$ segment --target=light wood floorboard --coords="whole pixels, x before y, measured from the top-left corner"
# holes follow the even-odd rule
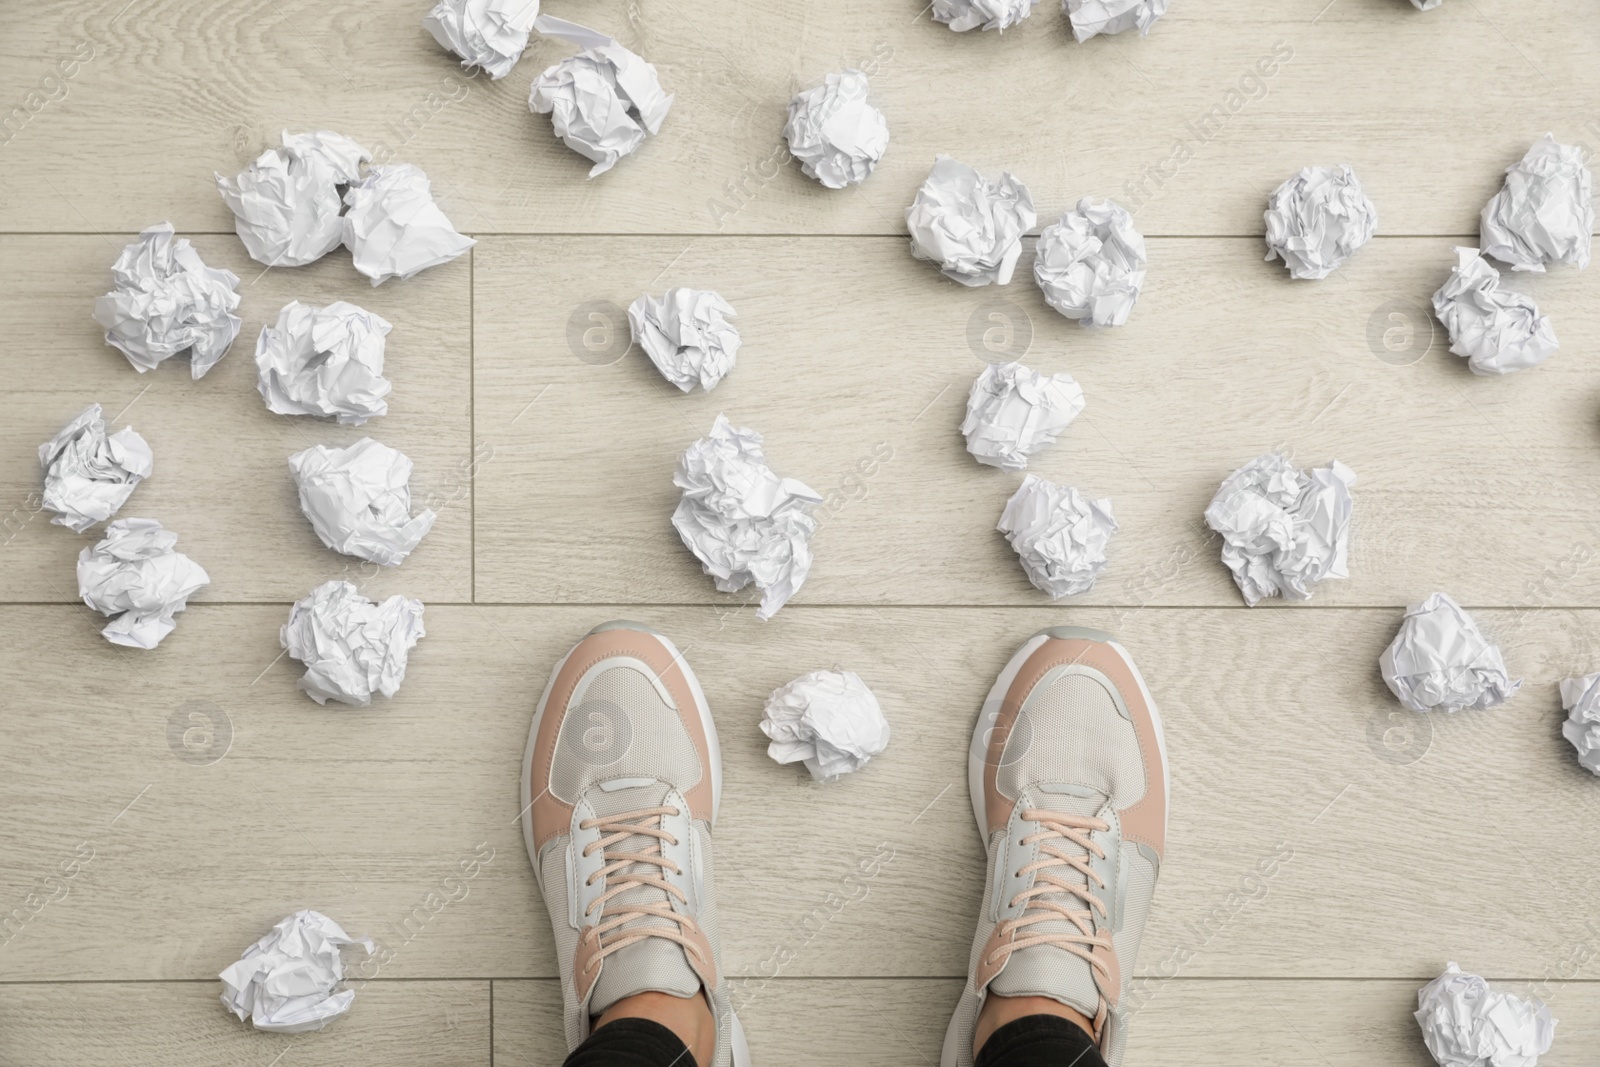
[[[85,1064],[185,1067],[222,1064],[293,1064],[299,1067],[340,1067],[358,1062],[413,1067],[479,1067],[490,1063],[490,982],[451,981],[351,983],[359,991],[351,1012],[318,1032],[299,1035],[268,1034],[237,1020],[219,1004],[216,982],[0,984],[0,1064],[36,1067],[80,1067]]]
[[[1600,142],[1600,38],[1581,0],[1470,0],[1421,15],[1402,0],[1289,0],[1264,7],[1249,0],[1176,4],[1146,39],[1102,38],[1077,47],[1054,3],[1006,34],[954,34],[922,15],[923,1],[794,4],[776,0],[556,0],[548,10],[610,32],[654,63],[676,102],[659,135],[600,179],[585,181],[589,164],[560,144],[526,105],[530,81],[572,49],[537,39],[506,80],[468,79],[419,25],[426,5],[413,2],[335,6],[300,0],[219,5],[197,0],[137,0],[129,6],[99,0],[49,0],[14,22],[0,92],[5,107],[24,106],[62,55],[94,54],[11,138],[0,155],[0,230],[124,232],[171,216],[182,230],[231,231],[211,174],[236,172],[287,128],[336,128],[394,159],[421,164],[459,227],[477,232],[738,233],[901,233],[903,212],[937,153],[949,153],[987,171],[1010,169],[1031,186],[1044,221],[1087,194],[1140,202],[1140,225],[1150,234],[1257,234],[1267,193],[1304,165],[1351,162],[1378,204],[1383,231],[1398,234],[1470,234],[1502,171],[1548,129],[1567,141]],[[892,143],[878,172],[858,192],[828,192],[778,161],[788,99],[833,69],[876,63],[871,99],[886,113]]]
[[[132,234],[70,237],[0,236],[0,347],[8,373],[0,401],[0,599],[7,601],[76,601],[75,562],[79,551],[99,537],[103,526],[81,536],[50,523],[51,513],[40,510],[38,448],[90,403],[99,402],[111,426],[133,425],[154,451],[154,475],[137,488],[118,516],[155,518],[179,534],[179,548],[207,569],[212,581],[194,600],[289,602],[307,594],[315,584],[339,576],[363,585],[370,597],[399,592],[434,600],[471,600],[471,413],[470,260],[466,257],[398,286],[374,287],[332,257],[308,268],[263,270],[232,236],[197,237],[193,243],[207,264],[240,276],[242,330],[228,353],[200,382],[191,380],[187,365],[171,361],[141,375],[110,345],[91,316],[95,298],[112,288],[110,266]],[[387,414],[358,427],[270,413],[256,388],[255,344],[263,323],[274,323],[282,306],[295,299],[318,307],[342,298],[383,316],[394,326],[387,339],[385,373],[394,384]],[[287,457],[316,444],[346,446],[368,435],[407,454],[416,466],[411,484],[414,508],[433,507],[439,519],[400,571],[327,550],[300,511]]]
[[[7,691],[37,694],[13,703],[0,740],[0,797],[7,812],[0,897],[10,909],[85,844],[94,854],[64,898],[41,909],[0,950],[0,979],[131,979],[208,978],[284,913],[309,905],[387,943],[397,956],[384,977],[531,977],[555,975],[545,914],[521,845],[517,772],[533,705],[551,664],[595,622],[632,615],[672,635],[702,680],[723,736],[725,796],[716,839],[726,972],[753,976],[779,948],[794,948],[791,976],[963,975],[981,886],[982,857],[965,791],[965,756],[978,703],[1008,655],[1035,629],[1064,622],[1115,631],[1135,654],[1164,710],[1174,789],[1168,857],[1138,967],[1148,975],[1302,977],[1311,958],[1321,977],[1425,977],[1459,952],[1486,973],[1533,978],[1600,933],[1586,909],[1600,800],[1560,734],[1555,680],[1600,662],[1600,612],[1481,613],[1526,685],[1509,706],[1489,712],[1420,718],[1400,710],[1378,680],[1375,661],[1399,620],[1395,610],[1277,611],[795,608],[769,623],[708,608],[433,607],[401,694],[368,710],[322,710],[294,689],[299,665],[277,656],[281,608],[196,605],[159,650],[140,656],[104,644],[81,608],[13,608],[14,650],[0,677]],[[859,774],[826,786],[768,760],[757,723],[765,694],[803,671],[835,665],[860,671],[882,699],[894,733],[889,751]],[[491,853],[465,897],[441,908],[427,898],[479,848]],[[183,734],[217,709],[227,718],[229,747],[206,748],[203,728],[188,739],[208,765],[179,760]],[[1509,867],[1540,872],[1519,885],[1515,908],[1499,893],[1461,893]],[[862,892],[846,878],[863,856],[893,854]],[[183,936],[151,936],[183,916]]]
[[[1228,1067],[1242,1063],[1323,1064],[1333,1067],[1433,1067],[1413,1017],[1416,983],[1391,981],[1177,980],[1155,983],[1132,1024],[1126,1062]],[[870,1062],[881,1067],[923,1067],[938,1062],[945,1028],[960,990],[959,981],[861,979],[833,981],[779,979],[767,984],[740,1009],[754,1060],[769,1067],[862,1061],[870,1048]],[[561,1031],[559,989],[550,981],[496,981],[495,1062],[530,1067],[557,1067]],[[1558,1040],[1541,1067],[1588,1064],[1587,1053],[1600,1038],[1600,984],[1570,981],[1540,987],[1558,1019]]]
[[[1019,357],[1039,371],[1071,373],[1085,388],[1087,410],[1028,470],[1111,499],[1119,524],[1101,581],[1074,603],[1243,606],[1201,516],[1219,484],[1236,466],[1277,447],[1308,467],[1339,458],[1358,474],[1349,581],[1322,583],[1314,604],[1402,606],[1443,588],[1466,604],[1523,607],[1590,604],[1600,593],[1600,532],[1590,503],[1600,489],[1598,390],[1586,355],[1600,340],[1591,275],[1568,271],[1507,282],[1536,295],[1565,346],[1538,370],[1492,381],[1470,374],[1426,309],[1453,262],[1450,239],[1377,240],[1325,282],[1291,282],[1254,239],[1152,241],[1150,283],[1126,328],[1088,332],[1053,312],[1032,283],[1029,257],[1008,289],[964,289],[910,256],[902,239],[685,238],[492,238],[476,250],[476,434],[492,456],[477,480],[477,595],[480,602],[739,602],[748,596],[719,594],[671,529],[677,454],[709,429],[718,412],[765,435],[770,465],[824,495],[812,573],[794,603],[1042,604],[994,523],[1023,476],[977,464],[958,433],[968,391],[987,358]],[[624,308],[639,294],[677,285],[718,289],[733,305],[744,342],[735,368],[712,393],[679,394],[628,341]],[[604,344],[607,320],[621,339]]]

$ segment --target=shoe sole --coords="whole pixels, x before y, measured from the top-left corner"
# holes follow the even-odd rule
[[[1155,729],[1170,812],[1170,776],[1164,738],[1164,729],[1158,708],[1143,678],[1126,649],[1108,633],[1083,627],[1061,626],[1039,630],[1011,657],[991,688],[982,705],[969,750],[968,781],[971,801],[978,833],[986,849],[988,844],[986,804],[983,776],[987,755],[987,736],[1007,693],[1021,668],[1035,650],[1051,638],[1087,640],[1108,646],[1117,653],[1138,683]],[[941,1050],[940,1067],[956,1067],[960,1062],[958,1043],[962,1007],[960,1001],[949,1024]]]
[[[615,630],[628,630],[649,634],[661,643],[681,669],[692,693],[709,751],[712,779],[712,811],[711,824],[714,828],[720,806],[722,775],[720,744],[708,703],[696,676],[672,641],[663,634],[644,624],[626,620],[616,620],[593,627],[584,637]],[[577,647],[576,643],[553,668],[539,699],[526,743],[521,775],[521,797],[531,797],[532,755],[551,689],[570,655]],[[541,894],[545,893],[533,837],[532,799],[525,801],[521,816],[524,842]],[[751,1058],[743,1028],[736,1014],[730,1011],[732,1060],[734,1067],[751,1067]]]

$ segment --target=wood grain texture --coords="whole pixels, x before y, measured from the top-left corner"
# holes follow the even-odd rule
[[[1132,1020],[1127,1055],[1128,1064],[1191,1064],[1197,1067],[1232,1067],[1237,1064],[1325,1064],[1329,1067],[1434,1067],[1414,1019],[1416,983],[1391,981],[1178,980],[1152,983],[1152,993]],[[861,979],[828,981],[779,978],[739,1009],[755,1062],[772,1067],[818,1063],[867,1062],[884,1067],[923,1067],[938,1062],[945,1029],[962,985],[953,980]],[[530,1067],[558,1067],[563,1047],[559,990],[553,981],[496,981],[495,986],[495,1062]],[[1600,1035],[1600,983],[1568,982],[1539,986],[1559,1020],[1552,1052],[1538,1062],[1549,1067],[1586,1065]],[[1527,994],[1517,983],[1495,983],[1496,987]]]
[[[155,473],[135,490],[118,517],[154,517],[179,534],[179,548],[206,568],[213,582],[195,600],[289,602],[329,578],[344,577],[375,598],[399,592],[432,600],[470,600],[471,558],[470,262],[466,257],[413,278],[372,288],[341,251],[308,268],[262,270],[233,236],[197,237],[193,243],[209,266],[230,269],[240,277],[242,330],[226,356],[199,382],[176,360],[139,375],[91,318],[95,298],[111,288],[110,266],[132,234],[76,237],[0,236],[0,362],[7,384],[0,407],[0,600],[69,602],[77,598],[75,563],[79,551],[99,538],[103,525],[81,536],[50,523],[51,513],[39,510],[42,480],[36,450],[90,403],[100,402],[111,427],[134,426],[153,447]],[[281,307],[294,299],[320,306],[342,298],[381,315],[394,325],[387,339],[385,373],[394,384],[387,414],[359,427],[270,413],[256,388],[255,342],[263,324],[275,322]],[[347,445],[369,435],[407,454],[416,465],[411,484],[415,510],[431,505],[439,514],[435,526],[401,567],[388,569],[326,549],[300,511],[287,457],[315,444]]]
[[[1340,459],[1358,473],[1350,579],[1321,584],[1314,605],[1402,605],[1444,588],[1466,604],[1517,607],[1592,604],[1600,591],[1592,501],[1600,487],[1595,414],[1600,384],[1585,354],[1600,338],[1592,272],[1508,277],[1507,284],[1534,294],[1555,325],[1564,348],[1537,370],[1490,381],[1470,374],[1426,309],[1454,260],[1449,239],[1376,240],[1325,282],[1292,282],[1252,238],[1153,240],[1149,284],[1127,327],[1086,332],[1045,305],[1026,257],[1011,288],[970,291],[944,279],[896,239],[495,238],[480,244],[475,278],[477,434],[495,453],[478,480],[477,600],[481,602],[706,602],[736,608],[749,594],[718,594],[669,524],[680,493],[671,482],[679,451],[708,431],[717,413],[764,434],[770,465],[823,494],[813,571],[794,603],[1042,604],[994,523],[1022,477],[976,463],[958,433],[968,391],[987,358],[1020,357],[1039,371],[1072,373],[1086,390],[1087,410],[1028,470],[1111,499],[1120,526],[1098,585],[1073,604],[1243,605],[1201,515],[1219,484],[1236,466],[1280,446],[1306,467]],[[677,285],[717,289],[732,303],[744,342],[735,369],[712,393],[679,394],[628,341],[624,309],[638,294]],[[619,340],[605,346],[605,317]]]
[[[65,606],[12,608],[1,684],[14,696],[0,725],[0,851],[0,916],[18,907],[86,843],[93,856],[59,898],[17,923],[0,953],[0,980],[209,978],[284,913],[313,906],[391,949],[382,978],[552,977],[547,919],[520,842],[517,769],[534,703],[550,665],[594,623],[630,615],[670,633],[700,676],[721,730],[725,794],[715,842],[726,973],[759,976],[776,954],[793,955],[786,977],[964,975],[984,862],[965,793],[965,756],[978,703],[1012,650],[1061,612],[1017,609],[793,609],[766,623],[708,608],[435,606],[400,695],[369,710],[321,710],[293,688],[299,665],[277,656],[278,608],[197,604],[161,648],[141,656],[106,646],[82,611]],[[1582,901],[1600,836],[1595,783],[1560,736],[1556,679],[1600,663],[1600,612],[1480,613],[1527,685],[1504,709],[1424,718],[1399,710],[1374,668],[1400,617],[1394,610],[1259,612],[1148,609],[1074,611],[1070,622],[1116,632],[1139,660],[1166,719],[1173,797],[1168,855],[1138,970],[1156,977],[1303,977],[1398,978],[1428,977],[1451,958],[1504,978],[1568,977],[1555,968],[1600,935]],[[895,735],[888,751],[860,773],[826,786],[770,761],[756,724],[765,695],[803,671],[835,665],[860,671],[881,698]],[[1519,883],[1515,908],[1499,893],[1462,892],[1510,870],[1538,871]],[[477,854],[485,860],[462,891],[439,888]],[[227,746],[205,747],[212,711],[226,715]],[[863,883],[860,860],[891,856]]]
[[[490,1062],[490,984],[485,981],[388,982],[351,983],[358,991],[352,1010],[320,1031],[291,1035],[264,1033],[238,1021],[219,1004],[219,982],[176,983],[50,984],[0,984],[0,1063],[49,1067],[77,1067],[88,1063],[154,1067],[277,1062],[315,1067],[367,1062],[406,1067],[486,1067]]]
[[[1011,169],[1032,188],[1044,221],[1085,195],[1113,195],[1140,204],[1140,225],[1151,235],[1259,233],[1265,197],[1275,185],[1307,164],[1352,162],[1379,207],[1384,233],[1475,234],[1477,214],[1507,166],[1548,129],[1570,143],[1600,137],[1600,38],[1582,0],[1477,0],[1422,14],[1400,0],[1294,0],[1264,8],[1248,0],[1177,4],[1146,39],[1104,38],[1076,46],[1058,8],[1047,4],[1006,34],[955,34],[920,14],[919,0],[861,6],[838,0],[798,6],[781,0],[622,0],[553,4],[553,12],[613,33],[655,65],[676,102],[659,135],[605,176],[586,182],[587,162],[565,148],[526,106],[530,81],[572,49],[538,38],[505,80],[469,79],[419,25],[426,6],[409,1],[337,7],[301,0],[215,5],[198,0],[140,0],[129,7],[97,0],[49,0],[13,25],[0,99],[13,116],[0,157],[0,229],[29,231],[124,232],[171,215],[182,230],[231,230],[210,176],[237,171],[286,127],[339,129],[393,158],[421,164],[457,225],[474,232],[901,233],[903,212],[937,153],[950,153],[985,170]],[[872,100],[886,113],[892,142],[880,169],[859,191],[829,192],[782,163],[781,132],[790,96],[847,64],[873,71]],[[93,54],[61,82],[58,58]]]
[[[1600,28],[1584,0],[1454,0],[1427,14],[1403,0],[1180,0],[1150,35],[1074,43],[1053,1],[1007,34],[954,34],[927,19],[924,0],[548,0],[545,11],[611,32],[657,66],[675,104],[659,136],[598,180],[525,106],[531,80],[572,49],[538,37],[505,81],[470,76],[421,29],[422,0],[332,6],[305,0],[42,0],[5,18],[0,90],[0,812],[0,1063],[550,1065],[565,1058],[548,919],[520,840],[518,768],[533,707],[551,664],[594,623],[631,616],[671,633],[700,677],[719,723],[726,777],[715,852],[724,952],[757,1063],[934,1064],[967,961],[984,871],[963,778],[973,716],[995,673],[1029,633],[1063,621],[1114,631],[1135,654],[1164,711],[1174,790],[1168,854],[1140,958],[1130,1064],[1429,1064],[1412,1019],[1416,988],[1453,959],[1515,993],[1546,997],[1561,1021],[1546,1067],[1589,1064],[1600,1041],[1600,927],[1586,905],[1600,843],[1600,794],[1561,736],[1557,680],[1600,665],[1596,271],[1506,277],[1550,315],[1563,349],[1542,368],[1491,382],[1468,374],[1427,307],[1505,169],[1548,129],[1564,142],[1600,147]],[[242,169],[283,130],[335,129],[429,173],[438,202],[480,245],[455,263],[372,290],[340,250],[311,268],[262,272],[244,253],[211,176]],[[1025,181],[1046,224],[1084,195],[1118,197],[1152,240],[1148,286],[1127,328],[1086,333],[1048,309],[1031,280],[1031,241],[1011,287],[964,290],[908,254],[902,216],[937,152]],[[116,649],[74,594],[78,537],[38,513],[36,447],[92,401],[151,441],[157,468],[122,513],[162,520],[213,579],[157,651]],[[976,465],[955,430],[982,361],[1010,357],[1079,378],[1089,409],[1030,470],[1112,499],[1121,527],[1095,592],[1054,606],[1030,588],[993,522],[1021,477]],[[717,594],[670,528],[675,457],[721,413],[766,435],[771,465],[825,494],[812,578],[772,622],[755,620],[752,596]],[[1293,610],[1245,611],[1200,515],[1223,476],[1280,445],[1306,466],[1338,458],[1358,472],[1351,574]],[[89,315],[124,241],[163,218],[241,280],[243,328],[230,354],[200,383],[178,365],[136,375]],[[360,429],[270,415],[255,391],[254,338],[288,300],[350,300],[389,318],[390,414]],[[321,709],[300,692],[277,638],[290,601],[331,577],[424,599],[427,629],[400,694],[369,709]],[[380,960],[350,959],[357,1007],[321,1034],[258,1034],[221,1011],[215,975],[279,918],[311,906],[382,945]],[[385,572],[324,549],[297,509],[287,455],[369,434],[412,457],[414,498],[441,516],[405,565]],[[1493,712],[1416,717],[1394,703],[1375,668],[1405,605],[1439,588],[1471,607],[1525,688]],[[825,786],[768,759],[757,723],[766,694],[806,670],[856,669],[879,695],[894,730],[890,749],[859,774]],[[1296,283],[1261,258],[1261,212],[1270,189],[1303,166],[1351,162],[1379,209],[1379,237],[1324,283]],[[636,350],[585,348],[638,294],[680,285],[719,289],[740,313],[741,362],[713,396],[677,394]],[[781,130],[791,94],[850,64],[864,67],[892,132],[888,156],[864,187],[828,192],[783,160]]]

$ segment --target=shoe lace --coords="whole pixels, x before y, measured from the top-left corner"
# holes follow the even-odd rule
[[[700,945],[685,934],[701,934],[695,919],[672,909],[671,902],[618,902],[608,910],[608,905],[621,894],[638,887],[652,887],[685,904],[685,894],[664,877],[666,873],[681,875],[684,871],[662,852],[662,842],[676,847],[678,839],[664,828],[664,818],[680,814],[676,807],[660,806],[582,820],[579,825],[582,830],[598,830],[601,836],[583,848],[585,858],[599,850],[605,864],[585,881],[588,886],[604,879],[608,888],[585,908],[585,918],[599,911],[600,922],[585,929],[583,937],[601,942],[601,948],[587,961],[586,970],[594,970],[606,956],[653,936],[677,943],[704,967],[708,962]],[[653,838],[657,841],[638,851],[618,847],[629,837]],[[646,918],[662,919],[676,925],[653,924],[621,930],[627,923]]]
[[[1017,917],[1000,921],[999,934],[1004,940],[985,962],[991,967],[1020,949],[1050,944],[1086,961],[1097,975],[1097,984],[1110,976],[1106,962],[1092,953],[1095,948],[1113,949],[1109,935],[1095,933],[1095,913],[1103,920],[1107,915],[1106,907],[1094,889],[1105,890],[1105,881],[1091,868],[1090,857],[1105,859],[1105,851],[1088,836],[1109,829],[1109,823],[1095,817],[1025,808],[1021,817],[1042,827],[1020,839],[1023,845],[1039,844],[1040,857],[1017,872],[1018,877],[1034,872],[1034,884],[1011,898],[1009,906],[1023,905],[1024,911]],[[1064,920],[1074,929],[1032,930],[1037,924]],[[1088,907],[1076,910],[1059,897],[1064,893],[1080,899]],[[1083,875],[1083,882],[1070,882],[1061,876],[1069,871]],[[1069,843],[1082,850],[1082,854],[1068,853],[1062,847]]]

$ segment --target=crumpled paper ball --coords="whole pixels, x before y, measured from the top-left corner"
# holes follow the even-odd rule
[[[960,427],[969,453],[981,463],[1007,470],[1026,469],[1028,458],[1055,442],[1058,436],[1086,408],[1083,390],[1069,374],[1043,375],[1018,363],[987,364],[969,391],[966,414]]]
[[[399,565],[430,530],[437,516],[431,508],[412,517],[409,483],[414,464],[402,453],[367,437],[344,449],[316,445],[290,457],[289,466],[298,487],[300,506],[321,541],[330,549],[387,566]]]
[[[996,528],[1006,536],[1032,585],[1056,599],[1089,591],[1107,562],[1106,549],[1110,537],[1117,529],[1109,499],[1088,500],[1074,487],[1060,485],[1029,474],[1007,503]]]
[[[459,233],[431,196],[431,184],[423,171],[412,164],[385,164],[369,168],[366,177],[346,190],[347,213],[343,217],[343,242],[351,252],[354,266],[376,286],[392,278],[408,278],[423,270],[450,261],[474,246],[476,241]]]
[[[546,69],[533,83],[528,104],[533,113],[551,114],[554,133],[571,149],[596,163],[587,174],[590,179],[610,169],[621,158],[635,151],[649,135],[657,134],[674,98],[662,90],[655,67],[608,36],[573,23],[546,15],[534,20],[537,31],[569,41],[585,50]]]
[[[627,309],[633,341],[641,346],[663,377],[684,392],[690,392],[697,382],[708,392],[733,368],[741,341],[737,328],[726,319],[735,315],[734,309],[716,292],[674,287],[660,301],[648,294],[641,295]]]
[[[1568,719],[1562,726],[1563,736],[1575,747],[1580,765],[1600,777],[1600,672],[1584,676],[1564,679],[1560,684],[1560,693],[1564,710],[1568,711]]]
[[[1411,2],[1418,10],[1423,11],[1430,10],[1438,7],[1442,4],[1443,0],[1411,0]]]
[[[976,29],[1001,31],[1018,23],[1030,15],[1039,0],[932,0],[930,13],[934,21],[948,25],[951,30],[961,32]]]
[[[887,124],[881,111],[867,102],[869,84],[867,76],[858,69],[828,74],[822,84],[797,94],[790,103],[784,134],[792,155],[800,162],[804,174],[833,190],[864,182],[885,153],[889,140]]]
[[[174,614],[186,610],[187,598],[210,583],[206,571],[187,556],[176,551],[177,533],[165,530],[158,521],[149,519],[122,519],[108,524],[103,540],[81,551],[76,569],[81,598],[90,607],[112,619],[100,633],[110,642],[124,647],[154,649],[175,627]]]
[[[361,945],[369,955],[375,948],[371,938],[352,938],[335,922],[317,911],[301,910],[280,921],[268,934],[246,949],[241,958],[218,975],[224,986],[220,1001],[241,1020],[249,1017],[256,1029],[281,1033],[295,1033],[322,1028],[330,1019],[349,1011],[356,993],[350,989],[333,992],[344,976],[339,947],[346,945]]]
[[[1132,215],[1112,200],[1097,202],[1085,196],[1075,210],[1063,214],[1059,221],[1043,230],[1036,245],[1035,278],[1048,303],[1067,318],[1077,320],[1082,327],[1120,326],[1125,324],[1145,280],[1147,260],[1144,238],[1134,227]]]
[[[371,154],[354,140],[328,130],[294,135],[284,130],[281,147],[265,151],[233,179],[216,173],[217,189],[235,216],[235,231],[254,261],[273,266],[301,266],[312,263],[341,244],[344,232],[340,188],[359,180],[361,163],[371,159]]]
[[[1548,132],[1521,160],[1507,169],[1502,189],[1485,205],[1480,218],[1480,245],[1483,254],[1509,264],[1514,271],[1544,272],[1546,262],[1563,262],[1583,269],[1589,264],[1594,220],[1591,173],[1584,162],[1585,150],[1579,146],[1558,144]]]
[[[802,760],[815,781],[830,781],[860,768],[884,751],[891,737],[889,725],[874,694],[855,672],[821,670],[810,672],[773,691],[766,702],[760,727],[770,741],[767,755],[782,765]]]
[[[1525,1001],[1513,994],[1492,992],[1482,977],[1463,973],[1453,961],[1442,975],[1419,990],[1416,1017],[1426,1046],[1440,1067],[1536,1067],[1538,1057],[1548,1052],[1553,1040],[1556,1021],[1543,1001]]]
[[[113,265],[114,290],[96,299],[92,317],[106,330],[105,342],[119,349],[141,374],[180,354],[188,351],[192,379],[200,379],[222,358],[239,332],[243,321],[231,312],[239,305],[238,277],[229,271],[207,267],[187,239],[175,238],[174,226],[165,222],[141,231],[138,239],[126,246]]]
[[[146,440],[129,426],[108,436],[99,403],[90,405],[49,441],[39,446],[38,454],[44,473],[43,507],[55,513],[51,521],[79,533],[115,515],[141,481],[153,473],[153,453]]]
[[[1540,314],[1535,301],[1529,296],[1500,289],[1501,275],[1474,247],[1455,247],[1458,261],[1449,278],[1433,296],[1434,313],[1447,330],[1451,340],[1450,352],[1467,358],[1470,370],[1481,375],[1501,375],[1540,364],[1558,349],[1558,342],[1548,317]]]
[[[530,31],[539,12],[539,0],[439,0],[423,19],[424,26],[440,46],[459,57],[464,68],[479,67],[489,74],[491,80],[498,80],[510,73],[528,44]]]
[[[683,493],[671,519],[685,546],[697,557],[719,591],[733,593],[752,583],[763,593],[756,617],[766,621],[802,586],[813,561],[809,541],[817,526],[810,512],[822,498],[799,480],[778,477],[766,464],[761,448],[762,435],[733,425],[720,413],[710,433],[692,444],[681,454],[673,482]]]
[[[1436,592],[1419,604],[1409,606],[1398,633],[1380,658],[1380,671],[1390,690],[1405,707],[1416,712],[1443,711],[1451,713],[1469,708],[1485,709],[1504,703],[1520,686],[1522,681],[1509,679],[1501,650],[1482,635],[1473,619],[1448,595]]]
[[[275,324],[264,326],[258,338],[255,355],[258,373],[258,390],[271,412],[288,415],[333,416],[342,425],[359,425],[386,412],[391,383],[383,377],[385,338],[393,326],[381,316],[341,300],[319,308],[293,301],[281,309]]]
[[[1166,13],[1170,0],[1062,0],[1063,13],[1068,17],[1075,38],[1080,44],[1099,34],[1115,34],[1136,28],[1141,36],[1146,36],[1154,22]]]
[[[997,183],[984,178],[973,168],[946,155],[940,155],[905,214],[914,257],[935,262],[946,276],[969,287],[1009,283],[1021,251],[1021,237],[1038,220],[1029,190],[1007,171]]]
[[[1374,236],[1378,215],[1349,165],[1334,167],[1307,167],[1280,185],[1271,195],[1264,215],[1268,261],[1280,257],[1294,279],[1324,279]]]
[[[368,707],[375,692],[392,698],[404,680],[410,650],[424,634],[422,601],[394,595],[377,604],[361,594],[353,583],[334,580],[324,583],[293,605],[288,620],[280,630],[280,645],[306,668],[297,685],[320,705],[331,699],[351,706]]]
[[[1302,472],[1281,452],[1262,455],[1231,474],[1222,484],[1204,514],[1209,527],[1223,536],[1222,561],[1227,565],[1248,605],[1255,606],[1261,599],[1279,595],[1292,600],[1310,599],[1310,585],[1323,580],[1348,578],[1347,557],[1353,501],[1349,490],[1357,478],[1349,468],[1335,460],[1329,466]]]

